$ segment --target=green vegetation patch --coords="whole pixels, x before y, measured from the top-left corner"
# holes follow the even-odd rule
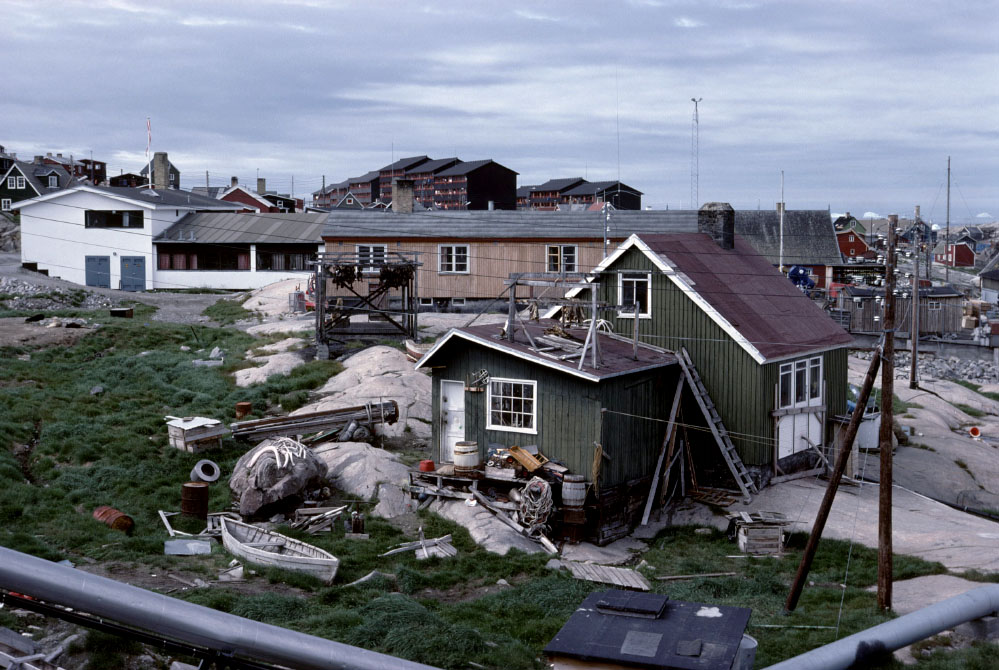
[[[258,314],[243,307],[243,304],[249,296],[238,299],[222,299],[204,309],[202,314],[210,318],[217,323],[224,325],[230,325],[239,321],[255,318],[260,318]]]

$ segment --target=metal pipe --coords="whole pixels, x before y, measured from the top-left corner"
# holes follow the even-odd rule
[[[438,670],[432,667],[217,611],[21,553],[0,546],[0,587],[45,601],[156,633],[167,638],[220,651],[227,655],[307,670]]]
[[[987,585],[972,590],[863,631],[771,666],[766,670],[838,670],[853,667],[867,667],[869,659],[896,650],[954,627],[962,623],[983,617],[999,611],[999,585]]]

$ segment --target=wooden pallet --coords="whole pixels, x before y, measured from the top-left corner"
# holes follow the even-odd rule
[[[691,492],[691,498],[699,502],[724,507],[728,507],[736,502],[735,496],[733,498],[733,493],[722,489],[715,489],[701,488]]]

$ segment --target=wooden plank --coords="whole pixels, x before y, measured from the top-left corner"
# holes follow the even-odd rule
[[[599,583],[604,583],[631,589],[646,591],[651,590],[651,585],[641,574],[631,569],[583,563],[572,561],[563,561],[563,563],[577,579]]]
[[[680,374],[670,413],[667,432],[660,449],[656,465],[654,469],[650,490],[646,503],[641,522],[642,527],[647,525],[651,509],[658,487],[659,473],[662,466],[668,443],[672,452],[673,439],[676,433],[676,427],[675,420],[684,383],[685,376]],[[636,324],[638,320],[636,317]]]

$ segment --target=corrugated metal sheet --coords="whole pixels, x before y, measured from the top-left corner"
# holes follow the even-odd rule
[[[280,213],[259,214],[237,213],[204,213],[187,215],[172,225],[154,240],[157,244],[172,242],[211,244],[284,244],[321,243],[321,232],[327,215],[323,213]]]
[[[785,265],[838,265],[844,262],[838,244],[829,212],[825,210],[787,210],[784,217],[783,234],[783,257]],[[781,241],[780,215],[774,210],[737,210],[735,218],[735,232],[750,241],[756,249],[775,265],[779,264]]]

